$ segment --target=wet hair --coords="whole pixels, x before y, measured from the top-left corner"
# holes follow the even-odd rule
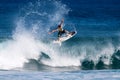
[[[62,25],[58,25],[58,28],[62,27],[60,26]]]

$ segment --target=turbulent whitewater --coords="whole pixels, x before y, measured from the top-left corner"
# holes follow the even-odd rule
[[[95,15],[89,14],[89,10],[84,7],[80,6],[80,12],[76,12],[78,7],[74,8],[75,7],[73,4],[73,8],[69,8],[69,4],[63,4],[62,1],[46,0],[45,1],[42,0],[38,1],[29,2],[25,5],[21,4],[22,7],[21,7],[12,20],[14,24],[11,26],[15,26],[13,27],[9,27],[11,31],[3,33],[1,29],[0,42],[0,69],[3,70],[9,70],[13,69],[14,70],[18,69],[29,70],[50,70],[54,69],[63,70],[70,70],[91,69],[119,69],[120,67],[119,63],[120,59],[120,46],[119,31],[119,27],[117,27],[120,20],[116,21],[116,17],[111,17],[101,12],[101,16],[97,11],[97,6],[94,11],[91,7]],[[65,19],[64,28],[70,31],[74,30],[75,28],[77,31],[77,35],[67,41],[63,42],[64,43],[60,46],[51,42],[56,38],[57,34],[58,33],[55,33],[51,35],[48,34],[49,31],[56,28],[62,18],[64,18]],[[99,20],[98,21],[99,16],[103,17]],[[99,10],[104,11],[102,8]],[[107,31],[105,27],[109,28],[108,29]],[[6,24],[7,27],[10,24]],[[80,19],[79,15],[81,15]],[[2,26],[0,26],[1,28],[2,30]],[[102,20],[107,19],[104,21]],[[113,18],[112,20],[110,19]],[[113,24],[115,25],[110,25]],[[114,29],[112,28],[115,27]]]

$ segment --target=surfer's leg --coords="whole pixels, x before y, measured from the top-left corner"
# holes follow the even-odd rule
[[[62,34],[59,30],[58,35],[58,37],[61,37]]]
[[[58,38],[60,36],[60,32],[58,32]]]
[[[65,33],[68,34],[69,34],[69,31],[65,30]]]
[[[64,30],[60,33],[65,34],[66,32],[66,34],[70,33],[66,30]]]
[[[65,30],[63,30],[62,33],[63,35],[65,32]]]
[[[58,40],[60,40],[60,38],[62,34],[63,33],[59,31],[58,34]]]
[[[66,30],[63,30],[66,35],[67,36],[68,36],[70,32]]]

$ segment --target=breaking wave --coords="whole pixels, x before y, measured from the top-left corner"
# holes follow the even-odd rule
[[[72,67],[76,67],[79,69],[97,69],[116,68],[114,69],[120,68],[119,63],[120,59],[119,42],[119,38],[111,38],[113,37],[108,38],[104,37],[100,38],[92,37],[82,37],[76,36],[73,38],[63,43],[62,46],[56,45],[58,44],[53,44],[52,41],[53,37],[57,35],[54,34],[50,35],[46,34],[52,29],[56,27],[56,23],[60,23],[59,22],[63,17],[66,18],[65,16],[69,14],[69,10],[70,10],[66,5],[61,3],[60,1],[48,0],[42,1],[44,0],[41,1],[31,2],[25,6],[21,9],[19,15],[16,19],[16,28],[13,32],[12,39],[7,40],[0,43],[0,69],[9,69],[7,70],[21,68],[26,69],[41,70],[54,68],[61,67]]]

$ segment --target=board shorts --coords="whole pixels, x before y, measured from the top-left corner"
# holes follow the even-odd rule
[[[63,31],[59,31],[58,33],[58,37],[59,37],[63,36],[61,35],[67,32],[64,30]]]

